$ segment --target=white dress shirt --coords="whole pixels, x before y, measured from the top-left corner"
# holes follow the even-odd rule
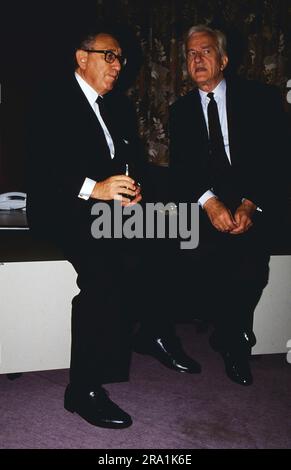
[[[231,160],[229,143],[228,124],[227,118],[226,97],[226,83],[224,78],[212,92],[214,94],[214,98],[217,103],[219,117],[224,144],[226,154],[231,165]],[[210,101],[210,98],[207,97],[208,92],[206,92],[199,90],[201,101],[203,111],[208,131],[209,134],[209,130],[207,108]],[[199,198],[198,203],[203,207],[207,200],[211,198],[216,196],[212,188],[210,188]],[[261,208],[257,206],[256,211],[262,212]],[[242,202],[243,202],[245,198],[242,198]]]
[[[80,87],[85,95],[97,118],[101,126],[105,136],[107,144],[109,148],[111,157],[113,159],[115,155],[115,150],[113,141],[108,129],[105,124],[100,113],[99,106],[96,102],[99,95],[76,71],[75,76]],[[84,182],[78,195],[82,199],[88,200],[91,195],[95,185],[96,181],[89,178],[85,178]],[[98,155],[95,157],[98,158]]]

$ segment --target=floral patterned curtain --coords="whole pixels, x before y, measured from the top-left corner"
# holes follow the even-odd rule
[[[291,108],[286,99],[288,77],[291,77],[291,0],[118,0],[97,0],[97,15],[125,22],[132,27],[141,45],[143,54],[143,64],[137,79],[128,92],[136,105],[141,136],[147,149],[149,160],[158,165],[167,165],[168,157],[167,123],[168,117],[168,107],[178,96],[187,92],[193,85],[188,81],[183,54],[183,35],[191,25],[202,23],[211,24],[226,31],[229,41],[229,53],[233,66],[241,76],[251,79],[256,79],[279,86],[287,108]]]

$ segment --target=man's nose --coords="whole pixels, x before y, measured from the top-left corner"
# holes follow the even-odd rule
[[[112,64],[113,68],[119,72],[120,71],[122,67],[118,58],[116,58],[114,62]]]
[[[197,63],[201,62],[202,58],[202,53],[200,52],[196,52],[195,57],[194,59],[196,63]]]

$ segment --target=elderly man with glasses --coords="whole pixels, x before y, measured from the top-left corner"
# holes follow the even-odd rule
[[[28,195],[27,210],[30,226],[35,232],[54,240],[74,267],[78,275],[77,282],[80,292],[72,301],[72,332],[70,382],[65,393],[65,409],[77,413],[92,425],[111,428],[124,428],[132,425],[131,417],[110,400],[106,391],[102,388],[103,384],[128,380],[131,343],[130,334],[130,314],[136,310],[133,296],[141,278],[139,267],[140,256],[132,240],[108,238],[97,239],[92,236],[91,229],[94,218],[91,213],[92,207],[98,200],[112,209],[116,200],[124,207],[138,203],[142,200],[141,190],[137,180],[143,182],[144,164],[136,127],[135,115],[127,98],[113,90],[126,61],[114,32],[105,26],[86,33],[79,42],[75,54],[76,67],[75,74],[50,86],[42,89],[31,112],[30,129],[28,136]],[[175,351],[169,351],[165,345],[162,331],[157,331],[158,319],[154,318],[156,331],[152,331],[140,352],[154,356],[165,365],[178,371],[194,373],[200,370],[199,365],[186,356],[174,337]]]
[[[71,262],[78,275],[77,282],[80,292],[72,301],[72,329],[70,381],[65,393],[65,408],[78,414],[93,425],[112,428],[128,427],[132,421],[130,416],[110,400],[101,384],[127,380],[129,357],[129,332],[126,325],[123,301],[128,297],[123,290],[125,278],[129,290],[131,286],[126,257],[119,244],[122,240],[96,240],[91,234],[91,226],[94,219],[91,214],[92,206],[99,201],[113,206],[113,200],[119,200],[122,206],[139,202],[142,198],[140,189],[132,177],[125,175],[125,165],[138,167],[139,147],[133,112],[127,99],[120,95],[110,95],[126,62],[122,55],[119,43],[107,27],[100,30],[94,26],[80,38],[75,51],[75,71],[62,78],[58,76],[56,82],[42,87],[32,107],[28,140],[28,197],[27,210],[30,227],[37,234],[53,240],[62,250],[66,259]]]

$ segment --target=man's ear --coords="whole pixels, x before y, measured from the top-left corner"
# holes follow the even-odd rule
[[[222,71],[227,67],[228,62],[228,58],[225,54],[223,57],[222,55],[221,63],[221,67],[220,67]]]
[[[86,51],[79,49],[76,52],[76,60],[79,66],[82,70],[85,70],[87,65],[88,55],[88,54]]]

